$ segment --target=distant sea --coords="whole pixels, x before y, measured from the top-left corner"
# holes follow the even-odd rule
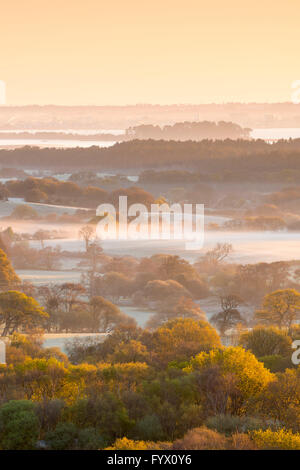
[[[41,148],[49,147],[62,148],[74,148],[79,147],[86,148],[94,146],[101,147],[108,147],[114,145],[117,141],[87,140],[81,140],[79,136],[94,136],[98,134],[105,134],[118,135],[125,134],[125,130],[121,129],[64,129],[24,129],[20,130],[0,130],[0,148],[13,148],[27,146],[37,146]],[[49,139],[45,138],[41,139],[34,135],[40,133],[56,133],[65,134],[67,138],[70,134],[79,137],[71,140],[69,136],[66,140],[62,135],[60,139]],[[26,133],[30,134],[30,138],[13,138],[7,138],[7,134],[21,134],[26,132]],[[6,134],[6,138],[1,138],[1,134]]]
[[[255,139],[261,139],[269,141],[275,140],[274,141],[282,139],[295,139],[300,138],[300,128],[262,128],[258,129],[254,129],[251,133],[251,137]]]
[[[97,134],[106,134],[117,135],[124,134],[126,130],[112,129],[107,130],[87,129],[45,130],[26,129],[22,130],[18,130],[8,131],[0,130],[0,148],[14,148],[26,146],[37,146],[41,148],[49,147],[62,148],[74,148],[79,147],[86,148],[94,146],[101,147],[108,147],[114,145],[117,141],[85,140],[81,140],[79,136],[93,136]],[[300,128],[269,128],[261,129],[253,129],[250,136],[255,139],[261,139],[272,142],[282,139],[293,139],[300,138]],[[41,132],[46,133],[57,132],[61,134],[78,136],[78,139],[62,138],[56,139],[38,138],[34,135]],[[20,134],[25,132],[30,134],[30,138],[15,138],[13,134]],[[1,138],[1,134],[6,133],[6,138]],[[7,138],[7,134],[12,134],[12,138]]]

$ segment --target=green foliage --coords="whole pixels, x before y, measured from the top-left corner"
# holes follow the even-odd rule
[[[160,440],[163,436],[163,432],[161,424],[159,419],[157,415],[153,414],[154,415],[148,415],[144,416],[141,420],[137,422],[132,434],[136,435],[140,439],[149,441],[150,440]]]
[[[246,433],[255,430],[264,429],[267,427],[261,419],[253,417],[248,416],[244,416],[224,415],[221,414],[208,418],[206,422],[207,427],[225,435],[231,435],[238,432],[241,433]]]
[[[269,356],[263,356],[258,358],[260,362],[262,362],[266,368],[270,370],[271,373],[283,372],[287,369],[293,367],[293,365],[291,361],[291,356],[271,355],[267,355]]]
[[[39,424],[38,419],[34,411],[34,405],[31,401],[22,400],[20,401],[10,401],[1,406],[0,411],[0,445],[2,449],[9,450],[26,450],[35,448],[39,433]]]
[[[69,450],[74,449],[76,444],[75,440],[77,436],[77,430],[75,425],[72,423],[65,422],[67,423],[59,423],[56,427],[54,431],[50,431],[46,434],[45,438],[47,445],[52,450]]]
[[[104,438],[100,435],[96,428],[89,427],[91,428],[85,428],[78,431],[78,438],[77,445],[80,450],[96,450],[105,447],[107,443]]]
[[[291,345],[292,341],[285,331],[281,331],[279,328],[273,327],[257,327],[250,331],[246,332],[241,335],[240,339],[240,343],[245,349],[249,350],[257,357],[270,356],[274,355],[287,356],[291,351]]]

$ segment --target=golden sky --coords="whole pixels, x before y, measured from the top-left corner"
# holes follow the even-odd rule
[[[0,0],[0,79],[7,83],[7,104],[78,104],[199,103],[238,101],[290,101],[292,81],[300,79],[299,49],[300,43],[300,0],[109,0]]]

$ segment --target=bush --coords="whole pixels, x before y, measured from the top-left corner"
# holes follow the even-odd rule
[[[32,402],[25,400],[15,401],[13,400],[3,405],[0,410],[0,438],[1,448],[5,450],[27,450],[35,448],[39,433],[39,424],[38,419],[35,413],[35,407]]]
[[[55,431],[49,431],[46,435],[45,439],[48,447],[52,450],[72,450],[75,446],[75,440],[77,436],[77,430],[76,426],[72,423],[61,423],[56,426]]]
[[[256,450],[257,448],[254,442],[253,442],[248,434],[241,433],[237,433],[232,435],[230,448],[233,450]]]
[[[283,372],[288,368],[292,368],[293,366],[292,362],[291,361],[291,355],[287,357],[284,357],[280,355],[268,355],[270,356],[265,356],[258,358],[259,360],[260,361],[264,364],[265,368],[269,369],[272,373]]]
[[[225,450],[227,446],[227,441],[225,436],[218,433],[205,427],[199,427],[191,430],[187,432],[183,438],[175,441],[173,445],[172,449],[177,450]]]
[[[294,434],[290,431],[282,429],[275,431],[269,429],[265,431],[260,430],[252,432],[252,437],[255,443],[259,449],[272,450],[300,450],[300,434]]]
[[[23,204],[15,207],[10,217],[14,219],[19,219],[34,220],[39,218],[37,211],[30,206],[28,205]]]
[[[147,415],[137,422],[134,430],[134,434],[140,439],[145,440],[157,440],[162,438],[163,432],[159,419],[156,415]]]
[[[117,439],[113,445],[114,446],[108,447],[104,450],[157,450],[170,449],[171,447],[171,443],[165,442],[138,441],[128,439],[128,438],[125,437],[121,439]]]
[[[105,447],[106,443],[105,439],[99,434],[95,428],[89,427],[91,428],[86,428],[79,431],[78,434],[78,448],[81,450],[97,450]]]
[[[240,342],[242,346],[246,349],[251,351],[256,357],[260,357],[274,355],[288,356],[291,352],[291,338],[287,334],[287,333],[275,327],[267,327],[257,326],[251,331],[245,333],[241,335]]]
[[[210,429],[212,429],[218,432],[229,436],[235,433],[246,433],[250,431],[262,429],[266,429],[266,426],[261,419],[253,417],[245,416],[240,416],[228,415],[221,414],[216,416],[208,418],[206,422],[206,426]]]

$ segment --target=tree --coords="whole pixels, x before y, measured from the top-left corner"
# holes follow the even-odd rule
[[[26,191],[25,196],[25,200],[29,202],[38,203],[44,202],[44,203],[48,201],[48,198],[47,193],[38,188],[34,188]]]
[[[155,413],[151,415],[146,415],[141,419],[137,422],[134,430],[134,434],[140,439],[146,440],[148,441],[161,439],[163,435],[163,432],[159,418]]]
[[[206,351],[212,348],[217,348],[221,347],[220,339],[215,329],[208,323],[204,321],[198,321],[188,318],[180,318],[171,320],[164,324],[153,333],[146,344],[149,350],[152,350],[156,358],[161,364],[165,364],[171,361],[185,361],[201,351]]]
[[[175,279],[179,275],[184,275],[190,277],[197,276],[197,274],[192,266],[185,260],[176,255],[163,255],[165,256],[159,255],[161,256],[161,260],[159,272],[163,279],[167,280],[170,279]]]
[[[83,239],[85,243],[86,252],[88,252],[90,241],[92,238],[95,232],[95,228],[91,225],[86,225],[82,227],[79,232],[79,238]]]
[[[237,385],[237,377],[229,371],[225,372],[222,370],[219,364],[212,364],[204,368],[194,374],[194,380],[199,396],[202,407],[202,416],[214,416],[220,414],[236,413],[237,411],[236,407],[238,406],[241,393]]]
[[[274,377],[254,355],[240,347],[229,347],[225,349],[215,349],[208,352],[202,352],[190,361],[190,371],[203,371],[208,368],[214,367],[218,367],[222,374],[232,374],[237,388],[240,394],[240,398],[238,403],[236,403],[237,408],[233,411],[238,415],[241,410],[245,410],[245,406],[250,398],[254,400],[259,397],[261,393],[274,378]]]
[[[238,265],[233,281],[234,291],[239,293],[244,299],[249,300],[253,303],[260,302],[264,295],[278,289],[285,288],[289,273],[287,263],[283,262],[274,262],[272,263],[262,263],[243,265]]]
[[[27,450],[34,449],[39,435],[39,424],[38,419],[34,411],[34,405],[32,402],[24,400],[16,401],[13,400],[6,403],[0,408],[0,443],[2,449],[7,450]]]
[[[300,318],[300,293],[293,289],[284,289],[275,291],[265,296],[261,310],[255,312],[255,316],[258,322],[267,325],[276,325],[280,328],[286,327],[290,328],[293,323]]]
[[[191,318],[195,320],[201,320],[206,321],[206,315],[201,309],[198,304],[194,303],[191,298],[181,297],[178,301],[174,298],[175,302],[170,301],[169,299],[163,303],[159,311],[152,315],[147,323],[147,327],[153,329],[170,320],[177,318]]]
[[[136,271],[139,264],[137,260],[135,258],[128,256],[122,256],[124,257],[119,257],[109,258],[107,262],[105,263],[103,267],[103,271],[106,273],[111,272],[115,272],[120,273],[130,278],[134,276]]]
[[[36,233],[35,231],[34,238],[41,242],[41,248],[43,251],[44,247],[44,243],[48,236],[48,233],[44,230],[38,230]]]
[[[10,287],[15,286],[15,285],[20,283],[21,282],[19,278],[16,274],[11,264],[4,251],[0,249],[0,290],[3,290]]]
[[[70,411],[72,414],[72,422],[79,427],[93,427],[97,429],[100,435],[104,436],[109,440],[113,440],[122,434],[124,436],[133,423],[128,417],[127,411],[124,405],[118,397],[112,392],[104,392],[100,394],[97,394],[91,398],[78,400]]]
[[[77,447],[81,450],[98,450],[104,447],[105,447],[106,443],[105,439],[100,435],[96,428],[90,427],[88,428],[80,429],[78,432],[78,436]]]
[[[144,345],[139,341],[133,340],[128,341],[130,342],[122,342],[109,359],[113,362],[119,363],[142,362],[146,362],[149,354],[145,345]]]
[[[17,291],[8,291],[6,292],[0,293],[0,323],[3,327],[2,336],[10,335],[20,328],[25,328],[34,327],[40,325],[44,320],[48,318],[48,315],[35,299]]]
[[[101,332],[108,333],[112,331],[117,325],[124,323],[130,323],[134,324],[135,320],[129,317],[120,311],[118,307],[102,297],[96,296],[91,299],[89,304],[90,306],[90,311],[92,318],[93,332]]]
[[[113,300],[118,301],[122,297],[127,297],[131,295],[132,289],[132,282],[130,278],[123,274],[118,272],[108,272],[98,279],[97,288],[102,291],[104,295],[109,297]]]
[[[230,294],[232,295],[223,296],[220,298],[222,311],[218,313],[213,315],[210,320],[212,324],[216,326],[219,330],[221,335],[224,335],[227,330],[232,328],[240,323],[245,323],[237,307],[242,303],[242,299],[238,295]]]
[[[240,338],[240,344],[247,350],[249,350],[257,357],[276,355],[286,356],[291,353],[291,345],[292,341],[290,337],[284,332],[277,328],[273,327],[267,327],[256,326],[252,331],[248,331],[242,334]]]
[[[42,268],[50,271],[52,270],[59,269],[61,265],[59,259],[61,258],[60,253],[61,250],[59,246],[54,247],[48,246],[39,251],[38,254],[40,264]]]
[[[291,429],[300,433],[300,380],[299,371],[292,369],[287,369],[285,372],[276,374],[273,381],[270,382],[262,398],[261,407],[261,412],[264,417],[273,419],[276,423],[283,424],[287,429]]]
[[[45,437],[47,445],[49,446],[51,450],[70,450],[74,449],[75,445],[75,440],[77,436],[77,430],[76,426],[72,423],[67,422],[65,423],[60,423],[56,426],[55,430],[48,432]]]
[[[64,283],[64,284],[56,286],[57,296],[61,310],[67,313],[70,313],[79,307],[82,307],[83,303],[82,296],[86,293],[85,289],[81,284],[71,283]]]
[[[13,211],[10,217],[14,219],[19,219],[34,220],[39,218],[37,211],[30,206],[25,204],[21,204],[23,205],[18,205]]]
[[[146,297],[151,301],[166,302],[170,297],[173,303],[177,299],[178,301],[182,296],[186,297],[190,297],[188,291],[180,284],[176,281],[172,280],[156,280],[154,281],[149,281],[146,286],[143,292]]]
[[[233,249],[232,245],[228,243],[217,243],[217,245],[213,248],[205,253],[204,257],[197,262],[202,263],[206,263],[212,267],[213,268],[214,268],[222,262],[232,253]]]

